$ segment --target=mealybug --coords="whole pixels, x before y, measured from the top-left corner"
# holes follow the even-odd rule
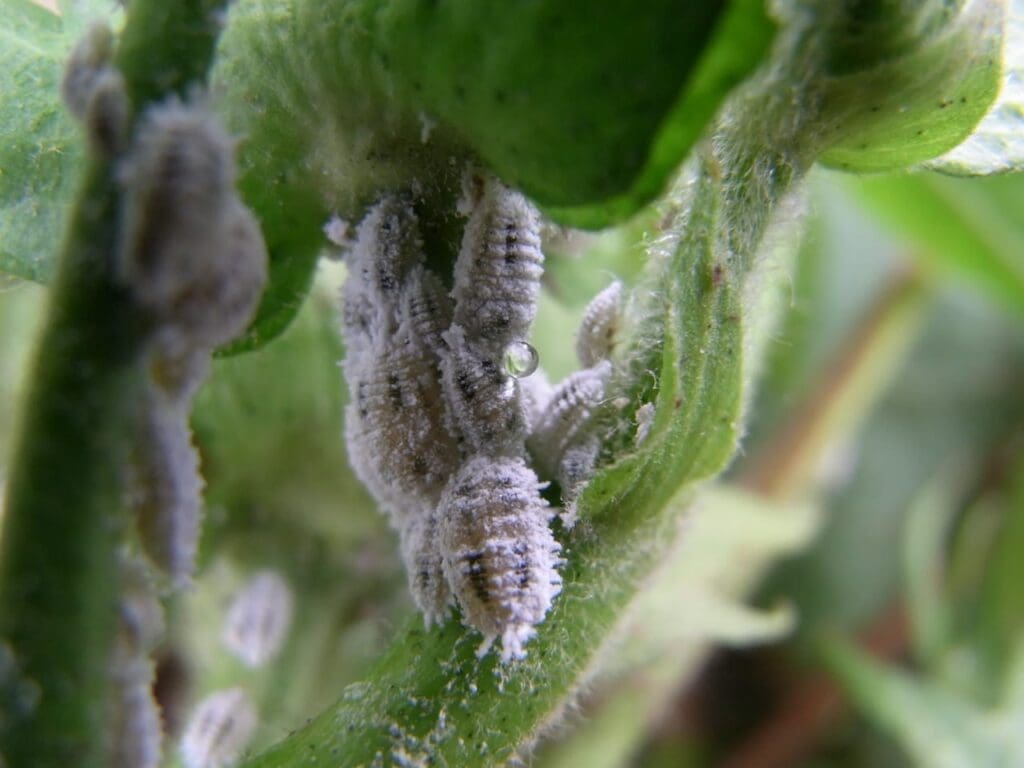
[[[129,464],[129,502],[135,513],[138,532],[143,547],[150,560],[169,576],[176,587],[185,587],[191,579],[198,539],[203,482],[198,470],[199,459],[191,442],[186,405],[166,396],[154,387],[149,387],[136,415],[136,429]]]
[[[443,560],[438,539],[438,519],[436,507],[429,505],[408,516],[400,530],[402,555],[413,600],[424,617],[425,625],[441,624],[450,612],[452,601],[452,595],[443,570]]]
[[[469,340],[463,328],[454,323],[444,335],[448,350],[441,363],[444,391],[451,418],[457,433],[463,438],[470,453],[505,454],[521,454],[528,418],[515,380],[505,372],[500,356],[500,350],[496,353]]]
[[[622,283],[615,281],[596,295],[587,305],[577,333],[576,344],[576,352],[580,363],[586,368],[593,367],[603,360],[609,359],[616,343],[616,336],[619,330]]]
[[[605,384],[611,370],[611,363],[604,361],[594,367],[576,371],[557,384],[544,410],[535,423],[527,444],[542,471],[549,476],[556,476],[564,453],[591,418],[604,395]]]
[[[439,508],[440,541],[445,573],[466,624],[478,630],[485,639],[478,653],[483,656],[497,638],[501,641],[501,658],[504,662],[525,656],[524,646],[545,616],[561,587],[561,579],[558,572],[560,548],[549,528],[551,511],[538,493],[540,485],[536,476],[519,457],[500,457],[478,456],[468,460],[452,478],[445,490]]]
[[[500,350],[510,342],[527,338],[535,313],[543,267],[538,215],[522,196],[493,178],[484,183],[482,195],[475,205],[465,230],[459,255],[456,262],[453,295],[455,302],[454,323],[462,327],[473,341]]]
[[[180,744],[180,751],[186,768],[227,768],[235,763],[249,743],[255,731],[257,723],[256,712],[245,691],[239,687],[215,692],[206,697],[196,706],[185,728]]]
[[[279,574],[271,569],[256,572],[235,595],[226,614],[221,637],[224,645],[230,652],[250,667],[260,667],[275,657],[282,648],[290,626],[294,607],[292,591]]]

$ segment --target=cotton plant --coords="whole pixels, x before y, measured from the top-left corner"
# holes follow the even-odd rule
[[[700,484],[721,473],[738,447],[784,266],[770,258],[765,233],[799,211],[800,180],[816,162],[854,173],[931,166],[967,174],[1003,170],[1019,162],[1011,38],[1019,8],[1005,2],[790,2],[670,3],[532,4],[273,0],[101,3],[63,1],[56,14],[24,0],[4,0],[1,269],[50,284],[49,306],[9,476],[0,565],[3,711],[0,750],[7,764],[152,765],[179,757],[187,765],[501,763],[522,752],[565,711],[663,555],[671,551]],[[138,736],[154,725],[118,728],[141,678],[119,676],[118,654],[130,653],[147,675],[152,635],[126,645],[120,616],[134,592],[161,598],[171,615],[210,560],[199,539],[205,483],[187,417],[213,356],[258,355],[279,345],[310,291],[326,232],[345,249],[339,320],[347,398],[343,438],[351,467],[396,533],[411,595],[422,616],[407,625],[360,682],[338,692],[336,702],[258,755],[245,757],[261,716],[243,686],[227,681],[196,702],[177,748]],[[577,365],[562,381],[546,386],[530,341],[547,331],[534,323],[543,277],[545,230],[618,227],[642,219],[644,265],[622,282],[604,281],[576,332]],[[248,549],[207,508],[204,525],[214,540],[278,579],[242,592],[229,604],[221,649],[249,666],[273,665],[283,643],[314,625],[290,583],[288,539]],[[986,151],[950,155],[975,140]]]

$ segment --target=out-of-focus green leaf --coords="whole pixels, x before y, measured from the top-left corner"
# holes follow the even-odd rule
[[[904,545],[904,568],[912,643],[916,660],[933,668],[949,640],[951,613],[945,593],[943,568],[946,540],[957,512],[956,495],[960,479],[955,472],[951,483],[949,470],[944,470],[939,477],[934,478],[916,495],[911,504],[903,537]]]
[[[839,31],[836,41],[841,51],[849,37],[856,41],[850,50],[857,53],[843,60],[840,53],[835,54],[837,74],[824,82],[824,112],[833,122],[823,128],[827,149],[821,161],[846,171],[880,171],[906,168],[938,156],[958,145],[971,133],[995,99],[1001,80],[1002,29],[1006,0],[969,0],[961,5],[913,2],[903,3],[855,4],[846,26]],[[896,20],[903,18],[905,28],[918,30],[918,36],[907,36]],[[877,55],[877,62],[867,67],[856,67],[857,61],[872,62],[868,52]],[[892,9],[903,5],[905,19]],[[857,14],[877,16],[869,21]],[[831,134],[839,140],[828,141]]]
[[[61,19],[27,0],[1,0],[0,5],[0,270],[26,279],[46,281],[51,275],[67,206],[74,192],[82,151],[75,124],[59,102],[58,89],[63,59],[71,46]]]
[[[981,712],[968,702],[937,686],[915,679],[906,673],[883,665],[854,648],[838,640],[829,640],[822,643],[822,656],[831,672],[835,675],[864,714],[878,726],[892,733],[919,765],[931,768],[1010,768],[1021,764],[1024,759],[1024,737],[1005,727],[997,716]]]
[[[1004,0],[1007,11],[1005,19],[1002,46],[1003,75],[999,94],[989,111],[966,140],[948,153],[925,164],[930,169],[957,175],[979,175],[1024,170],[1024,0]]]
[[[998,506],[1000,518],[992,549],[987,558],[985,573],[980,586],[976,616],[972,634],[983,666],[981,672],[990,691],[999,696],[1012,671],[1015,655],[1024,642],[1024,568],[1024,460],[1018,459],[1010,470],[1010,485],[1001,496]]]
[[[1010,176],[966,180],[952,179],[933,174],[922,173],[913,175],[866,177],[847,181],[864,204],[915,246],[913,253],[925,265],[973,286],[1004,307],[1019,314],[1024,314],[1024,205],[1024,177]]]

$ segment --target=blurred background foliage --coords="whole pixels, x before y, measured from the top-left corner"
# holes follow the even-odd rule
[[[565,721],[528,749],[536,766],[785,766],[1024,765],[1024,333],[1024,177],[959,180],[932,174],[854,179],[818,170],[806,184],[803,236],[776,246],[796,250],[777,327],[741,453],[722,482],[708,491],[686,523],[689,533],[644,592]],[[187,707],[207,691],[241,683],[258,697],[262,727],[256,749],[275,741],[330,703],[345,684],[359,680],[398,627],[415,620],[392,536],[347,468],[341,431],[343,400],[334,300],[344,269],[330,258],[323,260],[313,296],[282,339],[253,354],[218,360],[192,419],[208,485],[201,574],[194,590],[176,599],[167,623],[172,630],[159,656],[158,690],[172,734]],[[596,235],[549,231],[550,270],[535,342],[553,379],[571,366],[571,334],[585,300],[614,276],[629,281],[640,267],[647,213],[618,229]],[[248,573],[267,566],[281,572],[299,595],[295,621],[282,656],[269,667],[250,671],[219,645],[223,610]],[[46,297],[41,287],[9,281],[0,295],[0,457],[6,458],[29,346]]]

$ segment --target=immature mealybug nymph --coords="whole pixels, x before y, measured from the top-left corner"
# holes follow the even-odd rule
[[[593,367],[603,360],[609,359],[613,351],[620,325],[622,285],[620,281],[615,281],[595,296],[587,305],[577,333],[576,344],[576,351],[580,364],[586,368]]]
[[[542,471],[549,476],[556,476],[564,453],[593,415],[604,394],[605,384],[611,370],[611,364],[606,360],[593,367],[576,371],[557,384],[544,410],[535,423],[527,444]]]
[[[480,456],[469,459],[451,480],[443,495],[439,509],[440,542],[446,576],[466,623],[481,632],[485,639],[479,653],[486,653],[495,639],[501,639],[501,661],[524,657],[524,646],[546,614],[562,585],[558,570],[560,548],[549,528],[551,511],[538,493],[540,485],[536,476],[520,457],[498,458]]]
[[[239,687],[215,692],[203,699],[195,708],[185,728],[180,745],[182,760],[187,768],[227,768],[235,763],[249,743],[255,731],[257,720],[256,712],[244,690]]]
[[[133,558],[125,558],[120,562],[122,587],[119,609],[118,629],[113,662],[110,667],[114,691],[111,737],[111,751],[108,763],[113,768],[157,768],[160,764],[162,733],[160,712],[152,693],[154,670],[149,654],[158,641],[163,630],[162,610],[147,577],[144,563]]]
[[[263,570],[254,574],[234,597],[226,615],[221,637],[225,646],[232,654],[251,667],[260,667],[275,657],[282,648],[291,623],[293,611],[293,598],[292,591],[279,574],[271,570]]]
[[[384,344],[397,328],[401,291],[407,274],[412,267],[422,262],[422,250],[417,219],[410,203],[396,195],[386,195],[373,206],[358,226],[355,244],[346,256],[348,275],[342,287],[343,316],[347,350],[358,353],[377,349],[375,345]]]
[[[448,617],[452,603],[452,596],[443,568],[443,560],[438,539],[438,515],[434,506],[427,506],[406,517],[404,527],[400,530],[402,555],[413,600],[424,617],[425,625],[440,624]]]
[[[104,70],[109,68],[114,46],[114,36],[108,25],[97,23],[90,26],[84,35],[74,46],[66,63],[60,86],[61,98],[71,114],[78,119],[84,119],[88,102],[92,95],[97,79]]]
[[[150,387],[137,411],[135,436],[129,464],[129,499],[136,516],[136,523],[141,542],[150,560],[169,576],[176,587],[186,587],[191,578],[198,539],[203,482],[198,470],[198,457],[192,445],[187,420],[187,407],[179,401],[173,400],[154,387]]]
[[[466,228],[456,265],[453,295],[456,304],[453,322],[462,327],[473,341],[500,350],[512,341],[526,339],[535,314],[543,267],[538,215],[522,196],[494,179],[485,182],[481,198],[474,207]]]

